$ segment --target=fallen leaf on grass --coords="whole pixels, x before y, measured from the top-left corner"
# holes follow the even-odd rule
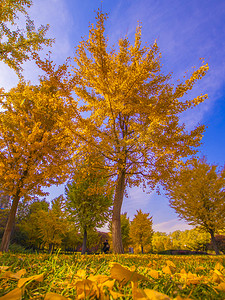
[[[164,294],[151,289],[144,289],[144,292],[147,298],[145,299],[156,300],[171,300],[171,298]]]
[[[88,279],[94,282],[98,282],[97,283],[101,284],[109,280],[109,277],[105,275],[100,275],[101,274],[97,275],[92,275],[88,277]]]
[[[219,284],[222,282],[225,282],[225,277],[218,269],[214,269],[212,272],[212,281]]]
[[[35,281],[42,282],[43,280],[43,272],[42,274],[36,275],[31,276],[27,278],[23,278],[19,279],[17,286],[20,288],[21,287],[27,282],[35,280]]]
[[[81,278],[86,278],[86,271],[81,269],[79,269],[76,274],[76,276],[80,277]]]
[[[1,278],[6,278],[17,279],[17,280],[21,278],[21,276],[25,274],[26,272],[26,270],[24,269],[22,269],[16,273],[10,272],[12,271],[7,271],[2,274]],[[5,270],[7,270],[6,268]]]
[[[0,271],[4,271],[8,269],[10,267],[8,266],[0,266]]]
[[[75,285],[76,290],[77,294],[77,299],[85,299],[88,297],[90,298],[96,296],[97,300],[99,297],[99,290],[96,284],[92,281],[88,279],[85,279],[81,281],[77,281]]]
[[[202,266],[199,266],[198,268],[197,266],[195,270],[196,272],[205,270],[206,268]]]
[[[218,262],[215,266],[216,267],[213,269],[218,270],[221,272],[225,271],[224,270],[224,267]]]
[[[113,298],[113,299],[117,299],[121,297],[124,297],[124,295],[118,292],[117,292],[110,290],[110,293]]]
[[[63,296],[56,293],[48,292],[45,296],[44,300],[68,300],[71,298],[67,298]]]
[[[0,296],[0,300],[20,300],[22,299],[22,295],[23,293],[21,288],[15,288],[15,289],[11,291],[5,295],[1,297]]]
[[[169,266],[176,269],[176,265],[170,260],[167,260],[166,262],[167,266]]]
[[[203,281],[205,277],[203,276],[199,276],[196,274],[194,274],[190,272],[186,273],[186,272],[183,268],[180,273],[177,273],[177,274],[181,279],[181,281],[185,282],[186,285],[194,284],[198,284],[202,282]]]
[[[120,281],[120,283],[126,284],[128,281],[137,282],[140,280],[143,280],[148,281],[150,280],[146,277],[137,273],[129,270],[121,265],[117,263],[113,263],[113,265],[110,271],[111,275],[110,277],[119,281]]]
[[[163,267],[162,270],[165,274],[167,274],[172,275],[174,272],[173,268],[167,265],[168,266]]]
[[[158,279],[160,276],[158,271],[157,270],[153,270],[153,269],[149,271],[148,272],[147,274],[155,279]]]
[[[225,292],[225,283],[223,282],[221,283],[217,286],[215,288],[221,291]]]
[[[19,280],[23,274],[24,275],[26,272],[26,270],[24,269],[22,269],[16,273],[12,274],[11,274],[10,278],[17,279]]]

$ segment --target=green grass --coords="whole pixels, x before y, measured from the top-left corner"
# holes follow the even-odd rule
[[[225,299],[225,256],[178,256],[156,255],[137,255],[133,254],[115,255],[111,254],[105,255],[64,255],[59,253],[53,255],[41,254],[24,254],[2,253],[0,256],[0,266],[9,266],[9,269],[13,274],[25,268],[26,272],[21,278],[27,278],[34,275],[44,274],[43,279],[41,282],[32,279],[24,284],[23,291],[23,299],[44,299],[48,292],[56,293],[70,299],[78,299],[77,292],[77,281],[83,282],[91,276],[102,275],[108,276],[110,282],[114,283],[112,288],[107,287],[99,283],[98,288],[104,290],[105,299],[113,299],[113,291],[121,294],[124,296],[117,299],[133,299],[133,295],[132,284],[130,280],[125,284],[119,279],[116,280],[111,274],[112,262],[117,263],[137,274],[145,276],[146,280],[142,280],[138,281],[138,291],[146,294],[147,288],[164,294],[173,299],[183,299],[187,298],[192,299]],[[6,271],[2,270],[0,273],[0,298],[17,287],[18,279],[11,278],[4,275]],[[99,299],[96,292],[93,297],[86,297],[80,299]],[[164,268],[172,262],[175,266]],[[150,273],[153,269],[157,273]],[[124,272],[122,268],[118,273]],[[143,299],[151,299],[147,297]]]

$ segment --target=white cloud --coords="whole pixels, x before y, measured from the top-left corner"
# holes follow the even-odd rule
[[[153,225],[153,229],[154,231],[165,232],[168,234],[173,232],[177,230],[181,230],[181,231],[193,229],[194,227],[189,225],[185,222],[181,220],[175,219],[173,219],[166,222],[164,222]]]

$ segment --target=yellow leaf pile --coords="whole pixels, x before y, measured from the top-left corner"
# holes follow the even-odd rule
[[[112,255],[104,256],[76,256],[75,265],[82,263],[75,270],[71,264],[72,258],[61,256],[50,256],[49,260],[43,259],[46,265],[44,271],[40,268],[41,264],[37,268],[35,272],[40,269],[40,274],[31,274],[29,270],[30,276],[25,276],[29,272],[23,268],[15,272],[11,271],[9,266],[0,266],[0,291],[2,296],[0,300],[9,299],[19,300],[28,295],[32,295],[31,299],[57,300],[88,299],[110,300],[115,299],[154,300],[185,300],[196,299],[196,295],[192,295],[193,291],[197,290],[199,285],[206,287],[206,291],[210,289],[214,295],[225,296],[225,269],[222,264],[224,259],[217,260],[213,268],[201,265],[201,258],[195,259],[188,257],[175,257],[173,261],[161,256],[154,256],[156,260],[152,259],[153,255],[132,256],[126,255],[117,257]],[[67,259],[67,268],[61,269],[59,264]],[[208,263],[213,262],[213,257],[204,259]],[[172,287],[168,295],[164,294],[168,287]],[[196,267],[191,266],[189,261],[196,262]],[[49,262],[55,266],[53,269],[49,268]],[[57,275],[58,270],[62,270],[61,276]],[[143,259],[148,262],[143,264]],[[89,263],[95,261],[94,265]],[[27,259],[23,259],[23,264]],[[32,267],[37,265],[33,263]],[[104,267],[100,264],[103,262]],[[121,263],[125,262],[126,266]],[[41,255],[37,257],[41,259]],[[167,286],[165,289],[163,285]]]

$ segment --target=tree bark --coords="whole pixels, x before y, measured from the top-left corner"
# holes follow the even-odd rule
[[[113,252],[117,254],[121,254],[124,253],[123,245],[122,244],[121,225],[121,221],[120,217],[123,198],[125,186],[125,170],[121,170],[118,175],[116,189],[115,193],[113,209],[112,222],[112,236],[113,248]]]
[[[11,234],[14,226],[16,213],[19,201],[20,200],[19,193],[18,193],[14,196],[12,206],[10,212],[5,229],[2,240],[0,248],[0,251],[5,252],[7,252],[9,247]]]
[[[212,230],[210,230],[211,240],[211,242],[215,251],[216,255],[219,255],[220,254],[217,244],[214,234],[214,231]]]
[[[87,247],[86,248],[87,242],[87,231],[85,227],[84,229],[84,234],[83,238],[82,251],[81,253],[82,255],[85,254]]]
[[[141,246],[141,250],[142,254],[144,253],[143,248],[143,246]]]

